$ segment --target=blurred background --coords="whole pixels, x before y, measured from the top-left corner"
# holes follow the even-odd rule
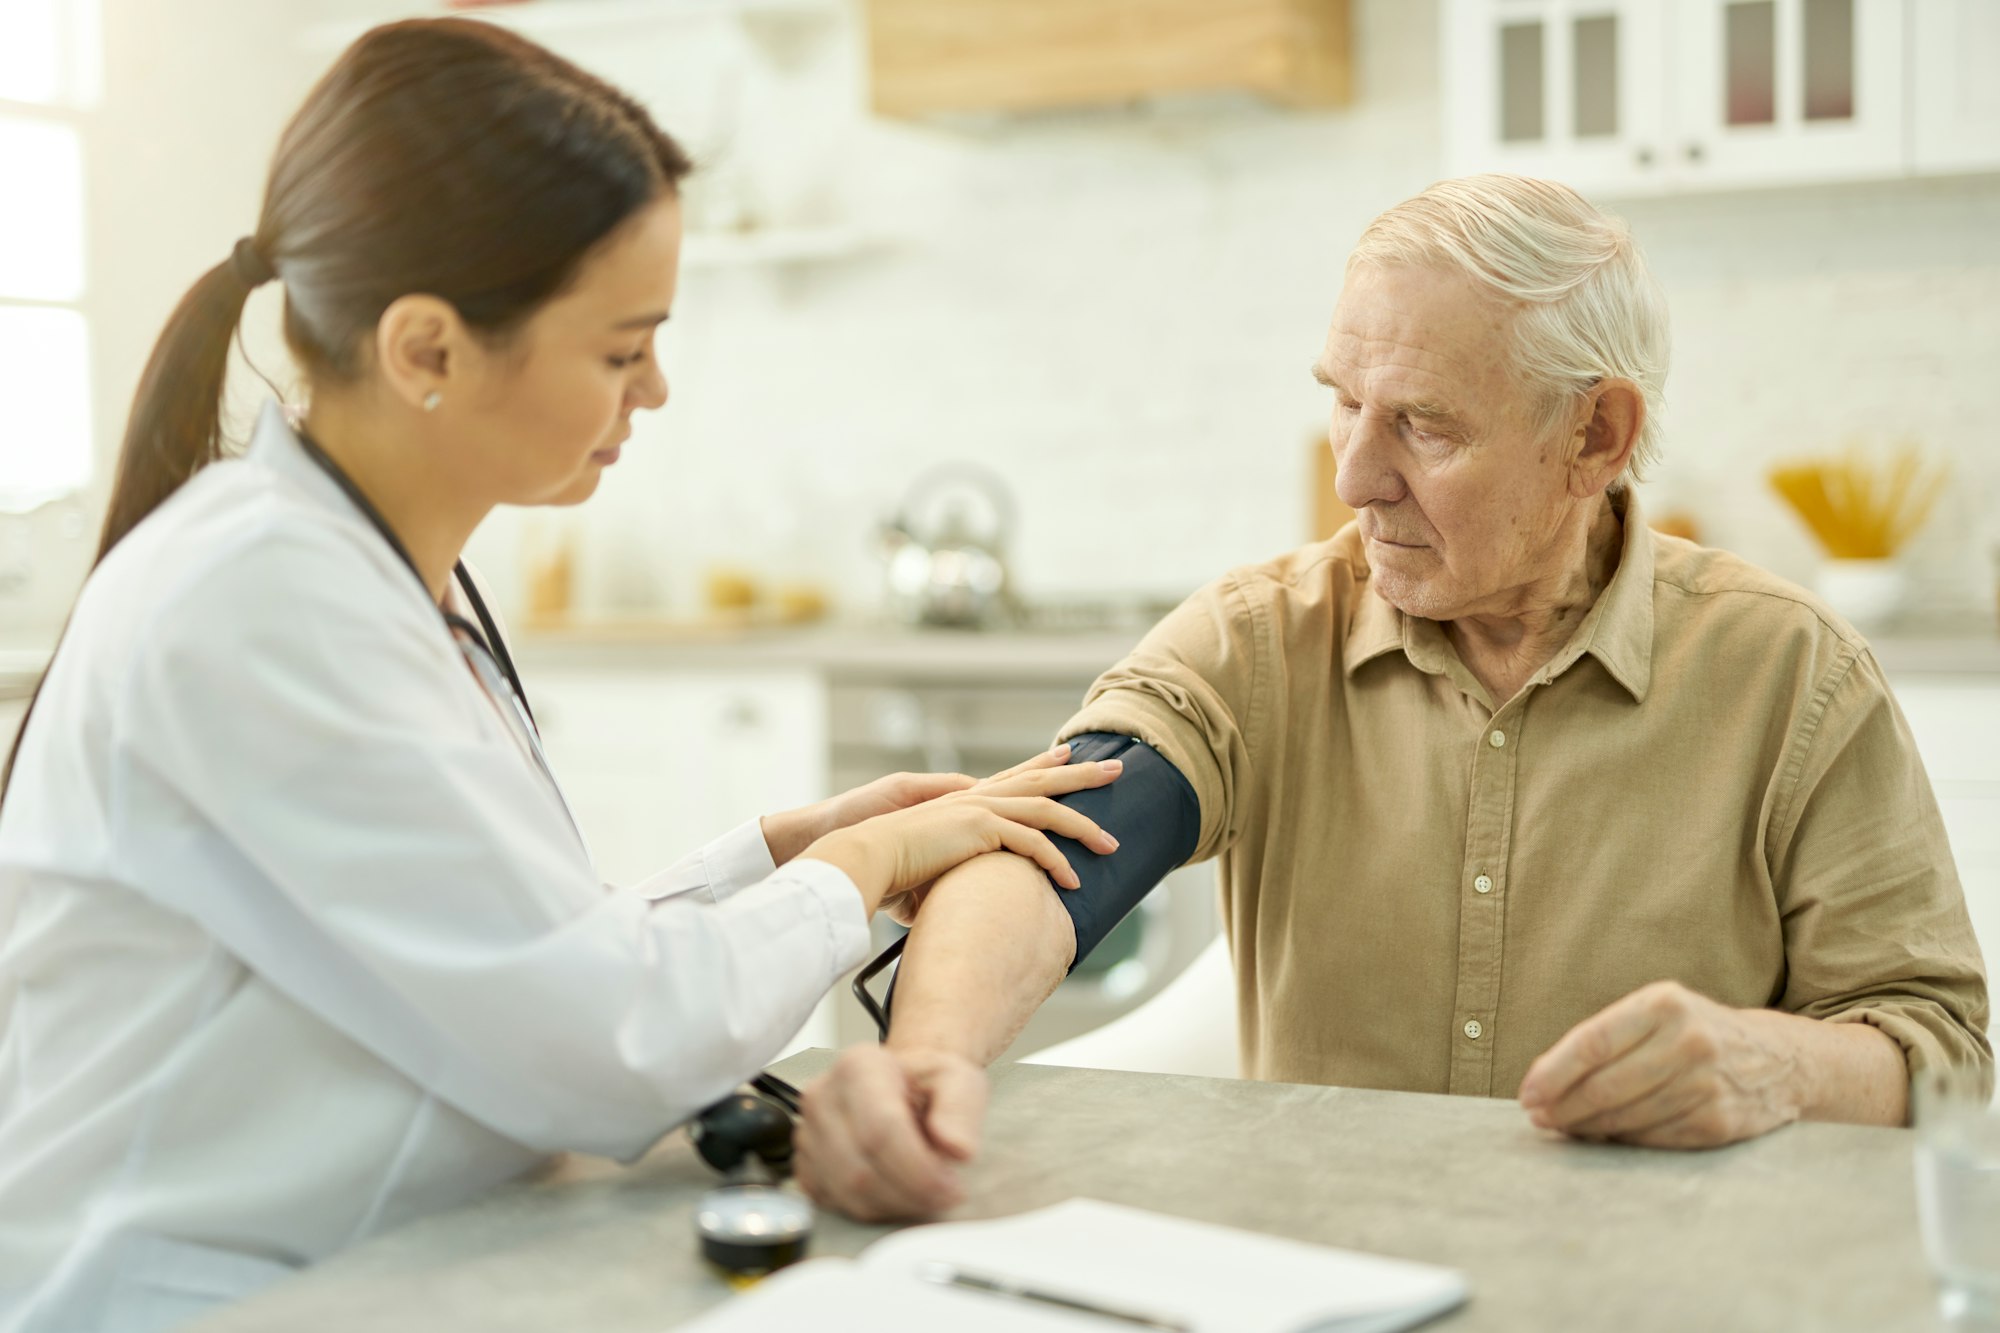
[[[1675,330],[1664,465],[1641,488],[1650,515],[1834,597],[1876,640],[1927,752],[1979,918],[2000,922],[2000,641],[1994,632],[2000,488],[2000,0],[538,0],[468,8],[379,0],[0,0],[0,678],[16,698],[41,666],[86,569],[130,392],[168,309],[255,221],[265,165],[285,118],[343,46],[377,21],[453,11],[512,26],[633,91],[695,154],[681,295],[660,347],[673,392],[585,508],[496,514],[471,550],[511,621],[554,752],[609,879],[632,877],[744,818],[898,768],[996,768],[1044,745],[1087,687],[1168,606],[1225,569],[1325,535],[1341,521],[1324,436],[1327,395],[1310,377],[1353,239],[1374,214],[1442,176],[1499,168],[1568,181],[1628,219],[1668,292]],[[1028,1046],[1081,1030],[1151,994],[1214,936],[1211,878],[1194,870],[1146,906],[1044,1015]],[[252,300],[242,342],[250,365],[293,394],[271,287]],[[233,418],[246,427],[268,388],[245,367],[232,388]],[[845,1036],[859,1011],[830,1005],[810,1037]],[[1822,513],[1826,493],[1863,514]]]

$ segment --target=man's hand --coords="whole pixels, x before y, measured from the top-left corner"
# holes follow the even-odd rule
[[[1739,1010],[1716,1003],[1673,981],[1647,985],[1579,1024],[1534,1062],[1520,1086],[1520,1102],[1535,1124],[1580,1138],[1675,1148],[1715,1147],[1754,1137],[1800,1118],[1805,1106],[1804,1059],[1792,1025],[1815,1021],[1765,1010]]]
[[[980,1066],[961,1056],[940,1050],[901,1050],[869,1045],[845,1049],[830,1071],[803,1089],[803,1110],[795,1142],[794,1176],[815,1202],[868,1223],[928,1216],[957,1205],[963,1198],[957,1167],[972,1158],[979,1145],[987,1097],[987,1078]]]

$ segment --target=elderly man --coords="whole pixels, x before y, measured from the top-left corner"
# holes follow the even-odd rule
[[[1217,856],[1239,995],[1241,1064],[1255,1078],[1517,1098],[1536,1125],[1582,1137],[1684,1148],[1728,1144],[1803,1117],[1898,1125],[1913,1067],[1966,1066],[1991,1081],[1984,974],[1932,792],[1877,662],[1856,632],[1807,594],[1732,556],[1650,532],[1626,483],[1656,454],[1668,339],[1663,300],[1624,228],[1560,185],[1494,175],[1444,182],[1376,218],[1355,248],[1316,375],[1330,390],[1339,493],[1359,519],[1331,540],[1231,574],[1193,596],[1097,683],[1064,733],[1082,754],[1123,753],[1127,775],[1096,798],[1121,849],[1087,865],[1083,891],[1057,895],[1035,864],[1008,852],[969,863],[935,884],[917,913],[886,1046],[851,1050],[808,1093],[799,1175],[819,1200],[866,1218],[924,1213],[956,1200],[956,1164],[975,1152],[986,1091],[982,1071],[1115,914],[1175,863]]]

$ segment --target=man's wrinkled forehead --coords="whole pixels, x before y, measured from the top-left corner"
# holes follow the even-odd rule
[[[1320,364],[1327,377],[1353,391],[1362,377],[1379,374],[1432,381],[1436,387],[1490,388],[1508,369],[1513,310],[1461,277],[1427,270],[1380,270],[1364,267],[1353,272],[1338,302]]]

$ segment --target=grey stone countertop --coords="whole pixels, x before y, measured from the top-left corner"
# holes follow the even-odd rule
[[[1348,1248],[1452,1266],[1469,1275],[1471,1303],[1435,1325],[1450,1330],[1868,1330],[1936,1330],[1935,1298],[1918,1237],[1910,1131],[1805,1123],[1720,1151],[1690,1153],[1580,1144],[1538,1131],[1507,1101],[1018,1065],[997,1069],[984,1151],[970,1171],[962,1218],[1007,1215],[1080,1195]],[[568,1158],[534,1181],[505,1187],[470,1207],[392,1231],[197,1325],[208,1333],[334,1330],[591,1330],[595,1333],[663,1333],[730,1295],[697,1259],[691,1206],[715,1181],[677,1132],[633,1167]],[[885,1231],[822,1215],[813,1253],[851,1256]],[[831,1054],[811,1050],[779,1067],[796,1082],[824,1068]]]

